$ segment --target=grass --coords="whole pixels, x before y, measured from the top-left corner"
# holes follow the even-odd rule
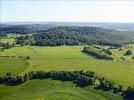
[[[10,44],[14,43],[16,39],[15,38],[20,35],[18,34],[7,34],[7,36],[1,39],[0,38],[0,42],[5,43],[9,43]]]
[[[0,39],[0,42],[5,43],[14,43],[16,41],[13,39]]]
[[[124,62],[127,62],[125,61],[130,62],[134,62],[134,59],[132,59],[132,56],[134,56],[134,45],[130,44],[131,45],[124,46],[120,48],[121,49],[123,50],[119,51],[119,49],[115,49],[113,51],[114,55],[115,53],[114,57],[119,60],[120,60],[121,56],[122,57],[126,59]],[[126,56],[123,55],[125,54],[127,50],[131,50],[132,51],[132,55]]]
[[[90,70],[88,69],[95,71],[95,73],[101,77],[104,77],[113,82],[117,84],[123,85],[125,87],[134,85],[134,62],[131,58],[131,56],[126,57],[126,59],[127,60],[123,61],[119,58],[125,53],[122,53],[128,50],[123,47],[123,51],[119,51],[118,49],[112,49],[112,50],[114,61],[98,60],[90,56],[88,56],[81,52],[81,51],[83,48],[83,46],[68,46],[50,47],[44,47],[30,46],[26,46],[24,47],[16,47],[9,49],[3,51],[5,52],[1,52],[1,55],[4,56],[30,56],[31,58],[29,62],[30,62],[30,66],[26,69],[21,71],[23,72],[19,74],[31,71],[37,71],[41,70],[45,71],[56,70],[60,71],[62,70],[66,71],[81,70]],[[12,65],[9,64],[8,66],[8,58],[6,58],[5,63],[7,63],[7,68]],[[134,53],[134,49],[132,47],[132,49]],[[6,73],[2,71],[1,71],[1,73]],[[16,67],[17,69],[17,64]]]
[[[27,61],[21,60],[23,59],[13,58],[5,58],[7,57],[4,58],[0,57],[0,75],[4,75],[8,72],[9,72],[15,75],[16,74],[20,73],[26,69],[28,68],[28,66],[26,62]]]
[[[0,85],[0,90],[1,88],[0,95],[0,100],[120,100],[123,98],[120,96],[116,95],[106,92],[99,91],[92,89],[94,88],[89,87],[83,88],[77,87],[71,82],[65,82],[54,80],[49,79],[45,79],[43,80],[32,80],[20,85],[16,86],[10,86]]]

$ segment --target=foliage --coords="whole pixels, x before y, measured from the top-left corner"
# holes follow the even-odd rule
[[[2,52],[4,49],[8,49],[14,47],[15,47],[15,43],[10,44],[8,43],[4,43],[0,42],[0,47],[2,47],[1,50]]]
[[[3,84],[12,85],[16,85],[21,84],[29,80],[36,79],[44,79],[51,78],[55,80],[69,81],[73,81],[77,86],[84,87],[88,86],[93,85],[95,84],[95,80],[98,80],[99,82],[99,84],[94,86],[97,89],[101,89],[106,91],[110,91],[111,90],[115,93],[122,92],[122,86],[119,86],[118,88],[114,86],[114,84],[107,80],[103,78],[99,78],[94,75],[94,72],[88,71],[85,72],[81,70],[82,71],[71,71],[73,72],[65,71],[51,71],[47,72],[41,71],[31,72],[27,73],[22,76],[13,76],[9,73],[6,74],[6,76],[1,76],[0,79],[0,83]]]
[[[97,59],[106,59],[106,60],[113,60],[113,58],[111,56],[108,56],[111,55],[113,53],[109,52],[108,50],[106,54],[106,50],[103,51],[92,46],[85,47],[83,48],[83,51],[85,53],[96,57]],[[107,53],[109,53],[107,54]],[[108,54],[110,54],[108,55]]]
[[[56,71],[45,72],[41,71],[36,71],[38,72],[31,72],[27,73],[23,76],[11,76],[11,74],[7,73],[6,76],[0,77],[0,83],[2,84],[13,85],[17,85],[25,82],[32,79],[42,79],[51,78],[56,80],[71,81],[75,81],[75,82],[77,85],[82,87],[93,84],[93,81],[94,73],[89,71],[85,73],[82,71],[67,72],[63,71],[58,72]]]
[[[51,46],[68,45],[77,45],[88,44],[92,44],[109,45],[118,47],[128,43],[134,43],[134,34],[129,34],[125,32],[125,33],[119,31],[104,29],[99,28],[95,27],[85,27],[71,26],[65,27],[57,27],[51,28],[47,30],[42,30],[38,32],[31,37],[31,39],[28,39],[24,36],[20,36],[22,37],[17,38],[18,43],[28,44],[27,43],[28,40],[30,44],[30,45],[43,46]]]
[[[134,87],[128,87],[126,91],[124,91],[124,95],[123,93],[125,99],[129,100],[133,100],[134,98]]]
[[[46,30],[50,28],[55,27],[55,25],[50,25],[46,24],[48,25],[44,25],[38,24],[40,25],[36,24],[26,24],[28,25],[24,24],[20,24],[22,25],[1,25],[0,28],[0,34],[9,34],[7,33],[11,34],[9,33],[23,34],[34,33],[38,32],[42,30]]]
[[[34,71],[49,71],[53,70],[58,71],[67,71],[82,70],[86,71],[90,69],[91,67],[92,71],[94,71],[100,76],[102,76],[113,82],[117,84],[123,85],[123,88],[127,88],[129,86],[133,86],[134,81],[133,79],[134,73],[133,68],[134,70],[134,65],[133,61],[132,56],[130,56],[124,57],[123,54],[129,49],[122,47],[122,51],[118,51],[118,49],[109,49],[112,51],[112,55],[109,55],[115,60],[104,60],[96,59],[96,58],[89,55],[87,55],[81,52],[83,50],[83,46],[66,46],[50,47],[28,46],[24,46],[22,47],[15,47],[10,49],[4,50],[5,51],[1,52],[0,65],[0,74],[3,75],[10,71],[14,74],[17,75],[19,75],[23,73]],[[21,65],[20,62],[18,65],[18,60],[23,60],[23,59],[28,56],[29,56],[32,58],[28,61],[30,61],[30,67],[24,67],[25,62],[23,61],[21,61]],[[122,57],[126,59],[125,60],[121,60],[120,58]],[[134,52],[134,51],[132,48],[131,50]],[[134,49],[134,45],[130,45],[133,46]],[[16,57],[11,57],[14,56]],[[123,75],[123,79],[122,77]]]
[[[127,52],[123,55],[131,55],[133,53],[131,52],[133,51],[130,50],[126,51]]]
[[[90,100],[88,99],[95,100],[122,100],[122,97],[119,95],[107,92],[100,91],[96,90],[91,87],[87,86],[89,87],[82,88],[77,86],[77,88],[73,82],[67,82],[58,80],[46,79],[34,79],[36,80],[31,80],[27,82],[24,84],[19,85],[15,86],[8,86],[0,84],[0,100],[33,100],[37,99],[48,100]]]

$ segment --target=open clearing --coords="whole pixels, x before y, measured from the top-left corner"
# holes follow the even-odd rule
[[[45,71],[56,70],[60,71],[62,70],[66,71],[83,70],[90,70],[88,69],[95,71],[95,73],[101,77],[104,77],[108,79],[117,84],[120,84],[124,86],[125,87],[134,85],[134,63],[128,56],[128,60],[122,61],[120,58],[122,53],[118,53],[120,52],[124,52],[124,51],[120,51],[117,49],[113,49],[112,51],[115,59],[113,61],[99,60],[96,59],[90,56],[88,56],[82,53],[81,51],[83,47],[84,46],[69,46],[49,47],[44,47],[30,46],[26,46],[24,47],[16,47],[9,49],[3,51],[5,52],[1,52],[1,56],[12,56],[16,56],[16,58],[14,57],[13,58],[9,57],[2,57],[1,60],[2,63],[0,68],[2,69],[0,72],[0,74],[4,74],[7,72],[14,72],[15,70],[15,73],[21,72],[23,72],[20,74],[30,71],[38,71],[40,70]],[[26,61],[23,60],[19,58],[17,58],[18,56],[30,56],[31,58],[29,61],[29,66],[26,66]],[[7,69],[12,69],[10,70],[5,70]],[[124,49],[125,50],[126,52],[126,49]],[[23,61],[23,65],[22,63]]]

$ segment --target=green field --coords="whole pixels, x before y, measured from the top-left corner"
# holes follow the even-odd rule
[[[3,51],[5,52],[1,52],[1,56],[16,56],[16,58],[7,58],[2,57],[2,59],[6,59],[3,62],[7,64],[4,66],[1,64],[2,65],[1,68],[2,69],[0,74],[3,74],[11,70],[4,70],[5,66],[8,68],[8,67],[13,70],[20,70],[21,72],[20,74],[31,71],[38,71],[40,70],[45,71],[56,70],[60,71],[62,70],[66,71],[81,70],[89,70],[89,69],[93,71],[100,77],[104,77],[113,82],[117,84],[123,85],[125,87],[129,86],[133,86],[134,84],[134,60],[131,59],[131,56],[125,57],[126,59],[127,60],[123,61],[119,58],[123,56],[123,51],[124,53],[127,49],[124,48],[121,52],[117,49],[112,49],[114,61],[98,60],[96,59],[81,52],[81,51],[83,48],[83,46],[69,46],[49,47],[44,47],[30,46],[26,46],[24,47],[16,47],[9,49]],[[10,61],[13,63],[8,63],[10,59],[11,59],[14,61],[17,59],[21,60],[21,62],[27,63],[18,57],[19,56],[30,56],[31,58],[29,61],[29,66],[27,66],[23,67],[24,63],[19,66],[13,67],[11,66],[14,66],[14,62]],[[132,44],[133,48],[132,49],[134,53],[134,47]],[[19,68],[22,66],[23,70]]]
[[[21,59],[15,58],[9,58],[3,57],[5,58],[0,57],[0,75],[4,75],[5,73],[10,72],[14,75],[18,74],[27,69],[28,67],[28,66],[27,62]]]
[[[7,43],[11,44],[15,42],[16,39],[15,38],[20,35],[18,34],[7,34],[6,37],[4,37],[1,39],[0,40],[1,43]]]
[[[99,100],[97,99],[102,100],[121,100],[122,98],[121,96],[115,95],[108,92],[103,93],[102,91],[98,91],[93,89],[89,87],[84,88],[76,87],[73,83],[69,82],[56,81],[56,80],[45,79],[43,80],[35,80],[29,81],[25,83],[18,86],[10,86],[0,85],[0,90],[1,88],[0,95],[0,100]]]

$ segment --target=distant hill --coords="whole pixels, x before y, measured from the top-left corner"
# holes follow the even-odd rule
[[[87,26],[98,27],[106,29],[113,29],[123,31],[134,31],[134,23],[112,23],[108,22],[110,23],[102,22],[11,22],[7,23],[1,23],[0,28],[1,26],[12,25],[19,25],[23,26],[21,25],[25,26],[23,25],[30,26],[34,26],[35,24],[36,27],[39,26],[37,27],[50,26],[48,27],[53,26],[82,26],[80,27]]]
[[[46,24],[50,24],[62,26],[93,26],[91,27],[95,26],[93,27],[98,27],[106,29],[112,29],[126,31],[134,31],[134,23],[112,23],[108,22],[110,23],[102,22],[49,22]]]
[[[50,25],[46,24],[48,25],[34,24],[1,24],[0,27],[0,34],[2,34],[14,33],[23,34],[34,33],[38,32],[42,30],[47,30],[47,29],[55,27],[55,25],[48,24]]]
[[[42,30],[37,33],[39,34],[33,34],[32,39],[33,37],[34,43],[31,45],[46,46],[50,46],[67,45],[74,45],[91,44],[110,45],[113,46],[119,46],[130,43],[134,43],[134,34],[130,34],[129,32],[118,31],[109,29],[104,29],[96,27],[89,27],[71,26],[65,26],[63,27],[57,27],[51,28],[47,30]],[[27,38],[20,38],[22,37],[18,38],[18,43],[22,43],[22,41],[25,42]]]

